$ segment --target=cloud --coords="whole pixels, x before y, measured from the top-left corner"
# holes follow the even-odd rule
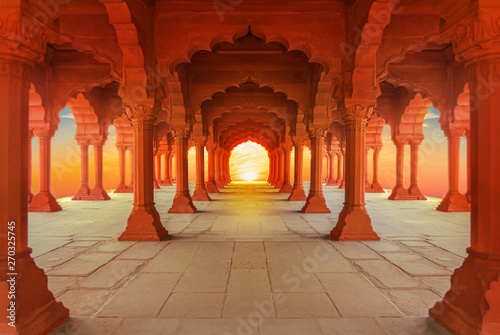
[[[439,118],[439,114],[436,113],[431,111],[430,109],[429,112],[425,115],[425,119],[437,119]]]
[[[59,116],[61,117],[59,118],[64,119],[62,118],[69,119],[75,119],[74,115],[72,114],[64,114]]]

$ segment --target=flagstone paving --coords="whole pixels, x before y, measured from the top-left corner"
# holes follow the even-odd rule
[[[435,211],[439,199],[431,198],[427,201],[389,201],[386,194],[367,194],[367,206],[375,230],[383,240],[376,242],[334,242],[327,237],[342,207],[344,190],[326,186],[324,191],[331,214],[303,214],[299,212],[303,202],[287,202],[287,194],[280,194],[266,183],[233,183],[220,193],[211,195],[214,201],[195,203],[200,212],[193,214],[167,214],[176,187],[163,187],[155,192],[157,207],[164,225],[170,234],[167,240],[159,242],[118,242],[117,238],[124,229],[131,208],[132,194],[111,194],[112,201],[94,202],[76,202],[67,198],[59,199],[64,211],[53,213],[29,213],[30,241],[36,262],[48,275],[49,287],[59,301],[69,308],[72,317],[53,334],[119,335],[146,334],[205,334],[229,335],[234,334],[301,334],[449,334],[427,316],[427,311],[447,290],[453,269],[462,263],[469,240],[469,215],[465,213],[444,213]]]

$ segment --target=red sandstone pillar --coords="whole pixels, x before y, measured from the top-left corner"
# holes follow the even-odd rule
[[[283,151],[284,152],[283,157],[283,183],[279,193],[291,193],[293,188],[290,181],[291,163],[291,146],[284,146]]]
[[[161,169],[162,165],[161,158],[161,154],[158,154],[158,152],[155,156],[156,161],[155,176],[156,174],[155,183],[155,188],[160,188],[161,178]]]
[[[388,199],[391,200],[408,200],[408,190],[404,186],[404,149],[407,141],[403,139],[395,139],[394,142],[396,146],[396,185],[392,191],[392,192]]]
[[[80,171],[81,174],[80,179],[80,186],[76,194],[71,200],[87,200],[90,192],[90,188],[88,184],[88,173],[89,163],[88,144],[89,146],[88,140],[80,143],[81,162]]]
[[[498,127],[500,120],[498,109],[500,105],[500,59],[498,54],[496,59],[471,55],[468,56],[474,57],[474,61],[468,64],[471,98],[470,128],[471,152],[471,246],[467,251],[468,255],[462,266],[455,271],[451,278],[451,288],[445,295],[443,301],[436,304],[430,311],[430,316],[454,334],[463,335],[498,334],[500,327],[500,207],[500,193],[498,189],[500,182],[498,167],[500,163],[500,141],[498,137]],[[467,52],[487,53],[489,49],[472,47],[466,42]],[[458,147],[457,143],[452,145]]]
[[[465,134],[465,129],[459,128],[451,128],[447,131],[448,143],[448,156],[449,178],[449,190],[438,207],[437,210],[445,212],[470,212],[470,206],[465,196],[459,190],[459,176],[460,154],[460,146],[461,136]]]
[[[379,159],[381,148],[379,147],[375,147],[373,153],[373,179],[371,187],[371,191],[374,193],[385,193],[385,191],[379,181]]]
[[[33,197],[28,209],[29,212],[56,212],[62,210],[55,197],[51,193],[50,187],[51,179],[51,140],[54,133],[48,129],[40,129],[36,131],[38,134],[39,148],[40,174],[40,183],[39,192]]]
[[[186,129],[177,129],[175,132],[175,137],[177,152],[176,167],[177,175],[176,194],[173,200],[172,206],[168,212],[171,213],[195,213],[197,210],[193,203],[189,190],[188,169],[188,152],[189,148],[188,143],[188,135]]]
[[[110,198],[103,186],[103,148],[104,140],[98,140],[94,142],[93,141],[94,153],[95,177],[95,184],[94,188],[90,191],[89,196],[86,200],[110,200]]]
[[[269,183],[274,186],[276,184],[276,180],[275,155],[275,150],[269,152],[270,166],[270,176]]]
[[[353,106],[346,106],[343,117],[346,127],[345,171],[345,183],[346,185],[344,206],[339,216],[338,222],[331,232],[330,235],[333,240],[379,240],[379,238],[373,229],[370,218],[365,207],[365,194],[364,190],[365,180],[364,167],[365,169],[365,134],[367,121],[373,111],[373,106],[366,106],[357,105]]]
[[[311,174],[310,191],[305,204],[302,209],[302,213],[330,213],[325,200],[322,189],[322,161],[323,141],[324,131],[321,129],[316,129],[311,132]]]
[[[208,180],[206,184],[206,188],[208,193],[220,193],[219,189],[217,187],[215,180],[215,148],[213,145],[209,145],[208,147],[207,145],[208,161]]]
[[[465,195],[469,204],[471,203],[471,144],[470,135],[470,131],[469,129],[466,133],[467,147],[467,191]]]
[[[411,185],[408,191],[410,200],[428,200],[423,194],[419,187],[418,182],[418,157],[419,151],[420,141],[410,141],[411,151]]]
[[[365,149],[365,193],[372,193],[371,184],[369,181],[368,168],[368,158],[370,151],[370,147],[367,146]]]
[[[170,156],[170,152],[165,152],[164,156],[163,154],[164,163],[163,161],[164,175],[164,179],[162,183],[165,186],[172,186],[171,173],[171,169],[170,167],[171,163]]]
[[[335,159],[335,153],[334,151],[330,151],[329,154],[329,169],[330,169],[329,173],[329,177],[327,181],[327,186],[333,186],[337,185],[337,179],[335,176],[335,163],[334,165]]]
[[[277,151],[277,179],[275,188],[280,190],[283,185],[284,179],[284,153],[282,148],[278,148]]]
[[[195,140],[196,152],[196,185],[192,200],[197,201],[210,201],[211,199],[208,194],[207,190],[205,186],[204,175],[205,175],[204,170],[204,140],[197,139]]]
[[[230,184],[229,183],[229,179],[228,174],[229,176],[228,167],[228,155],[226,151],[224,150],[221,154],[221,159],[222,159],[221,163],[222,169],[222,181],[224,185]]]
[[[130,183],[127,188],[127,193],[134,193],[135,181],[134,183],[135,171],[135,158],[133,146],[127,149],[129,149],[130,157]]]
[[[0,228],[0,293],[1,297],[0,320],[0,334],[49,334],[56,330],[69,316],[69,312],[60,302],[56,302],[53,295],[47,288],[47,277],[42,269],[37,267],[31,256],[32,249],[28,247],[28,215],[26,198],[28,198],[28,152],[29,94],[31,65],[26,62],[27,56],[23,45],[9,57],[4,57],[10,44],[6,39],[1,41],[3,54],[0,60],[0,101],[2,121],[0,125],[0,151],[2,159],[0,166]],[[9,326],[11,312],[7,310],[11,303],[15,303],[15,327]],[[7,280],[15,277],[15,299],[9,299],[10,284]],[[7,243],[15,236],[15,246]],[[9,32],[9,26],[3,28],[6,37]],[[12,26],[18,27],[22,22],[12,22]],[[36,42],[30,39],[33,43],[32,47],[36,47]]]
[[[32,141],[33,135],[32,131],[29,131],[28,152],[28,204],[30,204],[32,200],[33,196],[32,189]]]
[[[125,230],[118,240],[144,241],[157,241],[161,240],[167,236],[168,232],[162,225],[159,214],[154,204],[153,173],[154,158],[153,153],[153,126],[157,116],[152,103],[145,105],[126,105],[128,115],[132,122],[133,127],[134,145],[134,158],[133,160],[135,168],[134,179],[134,202],[132,211],[128,219],[127,226]]]
[[[224,188],[224,185],[222,184],[221,177],[222,172],[221,171],[221,159],[220,154],[221,156],[221,149],[216,147],[214,156],[215,166],[215,182],[218,189],[223,188]]]
[[[114,192],[115,193],[124,193],[127,191],[126,178],[126,147],[122,146],[118,146],[119,158],[119,159],[120,181]]]
[[[344,156],[343,152],[340,152],[338,156],[338,177],[337,182],[339,186],[337,187],[340,189],[341,189],[345,188],[345,184],[344,173],[345,169],[343,168],[345,167]]]
[[[287,199],[290,201],[302,201],[307,199],[303,186],[303,149],[304,141],[301,139],[296,139],[294,142],[295,146],[294,173],[294,183],[292,191],[290,197]]]

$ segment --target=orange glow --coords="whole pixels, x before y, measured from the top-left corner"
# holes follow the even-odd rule
[[[231,178],[235,181],[264,181],[268,178],[269,160],[267,150],[259,144],[249,141],[239,145],[232,151],[230,162]]]

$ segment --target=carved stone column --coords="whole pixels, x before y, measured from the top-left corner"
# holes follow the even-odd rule
[[[337,185],[337,179],[335,176],[335,166],[334,161],[335,163],[335,157],[336,153],[334,151],[330,151],[329,154],[329,169],[330,169],[329,173],[329,177],[327,181],[327,186],[333,186]]]
[[[500,322],[500,230],[499,220],[500,216],[500,193],[498,189],[500,182],[500,144],[498,129],[500,122],[500,114],[498,110],[500,103],[500,35],[496,26],[500,16],[497,2],[473,2],[473,8],[480,5],[480,11],[468,10],[471,15],[458,25],[458,29],[452,29],[451,38],[459,59],[465,61],[469,70],[469,78],[471,98],[470,124],[471,180],[471,247],[467,250],[468,255],[462,266],[455,271],[451,278],[451,288],[445,295],[442,301],[437,303],[430,311],[431,317],[454,334],[463,335],[498,334]],[[453,160],[457,160],[459,137],[454,135],[453,143],[448,144],[454,150]]]
[[[29,131],[28,152],[28,204],[30,204],[34,195],[33,196],[32,189],[32,144],[33,132]]]
[[[377,146],[374,148],[373,155],[373,179],[371,187],[371,192],[374,193],[385,193],[385,191],[379,181],[379,160],[381,148]]]
[[[222,184],[221,177],[222,172],[221,171],[221,149],[216,147],[214,156],[215,166],[215,179],[216,187],[219,189],[224,188],[224,185]]]
[[[404,186],[404,151],[405,145],[409,142],[405,139],[393,139],[396,146],[396,185],[393,189],[391,194],[388,199],[391,200],[408,200],[408,190]]]
[[[29,212],[55,212],[63,210],[55,198],[51,193],[50,187],[51,181],[51,140],[54,135],[54,131],[44,128],[42,129],[37,129],[34,131],[37,136],[39,141],[40,183],[39,192],[33,197],[28,209]]]
[[[171,173],[171,153],[170,151],[166,151],[163,156],[164,162],[163,161],[164,175],[164,179],[162,184],[165,186],[172,186]]]
[[[372,193],[371,184],[369,180],[368,169],[369,171],[368,162],[368,158],[370,151],[370,147],[366,146],[365,149],[365,193]]]
[[[128,150],[130,153],[130,183],[127,188],[127,193],[134,193],[135,181],[134,182],[135,176],[135,158],[134,149],[133,147],[129,147]]]
[[[22,34],[28,31],[23,29],[23,22],[15,20],[16,15],[21,16],[20,10],[8,9],[11,20],[7,21],[2,8],[0,12],[0,18],[3,23],[0,39],[0,102],[2,117],[0,124],[0,150],[2,162],[0,166],[0,242],[0,280],[2,299],[2,307],[0,329],[10,334],[49,334],[56,330],[69,316],[69,311],[60,302],[56,302],[53,295],[47,288],[47,277],[43,270],[37,267],[31,256],[32,249],[28,247],[28,219],[27,200],[28,196],[29,96],[32,62],[36,61],[36,56],[43,53],[42,36],[17,36],[26,40],[27,46],[21,44],[13,51],[11,42],[5,37],[11,34]],[[16,318],[14,327],[8,326],[10,313],[7,309],[11,302],[15,303]],[[8,298],[9,283],[8,281],[15,276],[15,300]],[[15,247],[9,253],[8,242],[13,235],[16,239]],[[15,275],[10,275],[12,262],[15,261]]]
[[[410,200],[427,200],[427,199],[422,192],[419,187],[418,178],[418,166],[419,162],[418,159],[419,149],[421,142],[420,140],[410,140],[411,152],[411,184],[408,192]]]
[[[205,184],[204,175],[205,175],[204,170],[204,156],[205,140],[201,139],[195,139],[196,155],[196,185],[194,193],[192,199],[195,201],[210,201],[211,199],[208,194]]]
[[[177,169],[176,168],[177,174],[176,194],[173,200],[172,206],[168,212],[171,213],[195,213],[197,209],[194,205],[189,191],[188,168],[188,152],[189,148],[188,143],[188,132],[184,129],[178,129],[174,131],[177,150],[177,157],[176,161]]]
[[[337,187],[340,189],[346,188],[345,187],[344,170],[345,164],[344,160],[344,156],[343,152],[339,152],[338,155],[338,178],[337,182],[339,186]]]
[[[465,195],[469,204],[471,203],[471,153],[471,146],[470,131],[469,129],[466,133],[467,145],[467,191]]]
[[[162,155],[157,153],[155,156],[156,161],[155,174],[156,177],[155,178],[156,183],[155,184],[155,188],[160,188],[161,178],[161,173],[162,167],[161,156]],[[157,186],[159,187],[156,187]]]
[[[350,106],[346,106],[342,117],[346,127],[345,169],[345,183],[346,185],[344,206],[339,216],[338,222],[331,232],[330,235],[333,240],[379,240],[378,236],[374,231],[368,214],[365,205],[365,194],[364,190],[365,180],[365,175],[364,171],[365,165],[365,134],[367,121],[373,112],[373,106],[365,105],[354,105]]]
[[[119,146],[117,147],[119,154],[119,162],[120,176],[120,180],[119,184],[114,191],[114,193],[123,193],[127,192],[126,177],[126,149],[128,149],[124,146]]]
[[[277,160],[276,158],[277,165],[276,163],[277,168],[276,173],[277,171],[277,179],[275,187],[276,189],[280,189],[283,185],[284,181],[284,152],[282,148],[278,148],[277,151]]]
[[[287,199],[290,201],[302,201],[307,199],[303,186],[303,155],[304,141],[301,139],[294,139],[295,148],[295,152],[294,165],[295,163],[294,172],[294,183],[292,191],[290,197]]]
[[[87,200],[90,193],[90,188],[88,183],[89,167],[89,156],[88,151],[89,141],[81,141],[80,144],[81,161],[80,172],[81,173],[80,180],[80,186],[76,194],[71,200]]]
[[[270,179],[269,181],[271,185],[275,186],[276,184],[277,173],[276,164],[276,154],[275,150],[274,150],[269,153],[270,161]]]
[[[304,213],[330,213],[330,211],[326,204],[322,189],[322,170],[323,164],[322,160],[324,132],[324,129],[315,129],[310,131],[311,147],[311,175],[310,190],[304,206],[301,211]]]
[[[469,212],[471,209],[466,197],[459,190],[459,177],[460,155],[460,145],[461,137],[465,135],[465,129],[461,128],[455,128],[451,127],[446,132],[448,139],[448,148],[449,190],[438,207],[437,210],[445,212]]]
[[[283,172],[283,184],[279,192],[280,193],[291,193],[293,188],[290,181],[291,165],[291,146],[284,146],[283,151],[283,163],[284,167]]]
[[[88,198],[85,200],[93,200],[98,201],[103,200],[110,200],[110,198],[103,186],[103,150],[104,140],[101,139],[97,140],[90,141],[94,148],[94,156],[95,178],[95,183],[94,187],[90,192]]]
[[[154,159],[153,152],[153,125],[157,115],[152,102],[148,102],[144,104],[128,104],[124,102],[127,109],[127,113],[132,122],[133,127],[134,145],[134,163],[135,167],[134,184],[134,202],[132,211],[128,219],[127,227],[118,240],[147,241],[158,241],[164,239],[168,234],[167,230],[162,225],[159,214],[155,206],[154,197],[153,181],[154,177],[153,172]]]
[[[208,161],[208,180],[206,184],[206,188],[208,193],[220,193],[219,189],[217,187],[215,180],[215,148],[212,143],[212,145],[207,145]]]

